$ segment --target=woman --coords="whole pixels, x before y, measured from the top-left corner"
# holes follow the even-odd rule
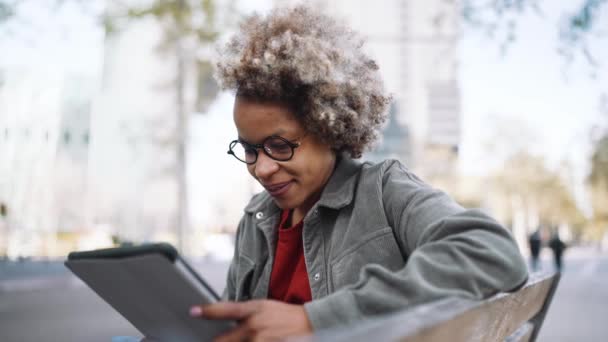
[[[254,16],[246,20],[239,31],[222,51],[216,72],[221,86],[237,91],[233,115],[239,138],[229,144],[229,153],[245,164],[249,172],[266,190],[251,199],[238,228],[234,258],[230,267],[223,302],[203,307],[193,306],[191,315],[208,319],[232,319],[240,322],[235,329],[222,336],[220,340],[269,339],[309,333],[315,330],[352,322],[378,314],[392,312],[447,296],[459,296],[479,299],[501,291],[514,290],[528,279],[526,267],[510,234],[496,222],[479,211],[464,209],[442,192],[428,186],[397,161],[388,161],[375,165],[355,161],[376,138],[390,99],[384,92],[377,65],[362,50],[362,40],[347,27],[306,7],[274,10],[265,18]]]

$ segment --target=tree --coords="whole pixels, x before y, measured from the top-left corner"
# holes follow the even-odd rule
[[[539,18],[543,16],[543,7],[538,0],[448,0],[459,3],[461,16],[466,24],[489,35],[490,37],[499,39],[504,47],[516,41],[516,32],[518,17],[527,12],[535,12]],[[563,20],[556,24],[556,31],[560,46],[558,52],[568,61],[572,61],[580,53],[591,66],[599,66],[593,54],[592,47],[594,43],[593,38],[599,38],[603,33],[597,29],[601,27],[598,21],[599,14],[608,7],[608,0],[584,0],[576,12],[570,13],[563,13]]]
[[[0,2],[0,22],[7,21],[10,17],[14,16],[14,7],[13,3],[9,3],[2,1],[4,2]]]
[[[522,246],[526,244],[528,234],[540,224],[547,226],[568,225],[575,237],[580,235],[586,227],[587,219],[582,213],[574,196],[574,186],[571,182],[573,177],[570,164],[566,161],[554,168],[549,168],[540,151],[536,152],[537,135],[523,122],[512,118],[497,116],[491,119],[493,126],[481,140],[486,141],[484,159],[491,171],[479,181],[477,187],[482,204],[488,207],[497,218],[511,228],[518,242]]]
[[[574,223],[579,219],[580,212],[576,205],[572,195],[559,175],[546,167],[543,159],[522,151],[508,158],[502,166],[492,177],[492,183],[503,193],[507,195],[516,195],[523,199],[526,204],[532,204],[537,209],[542,224],[555,224],[563,222]]]
[[[590,188],[593,213],[593,230],[592,234],[594,238],[599,239],[608,232],[608,133],[607,133],[596,142],[591,158],[591,171],[587,179],[589,188]]]
[[[577,205],[570,188],[566,184],[559,174],[548,169],[543,158],[531,154],[525,151],[521,151],[509,157],[500,168],[495,171],[489,178],[489,182],[503,207],[502,211],[508,220],[518,215],[522,217],[526,229],[530,229],[532,224],[540,224],[544,226],[552,226],[567,224],[576,235],[580,235],[587,220]]]
[[[186,177],[187,167],[186,153],[187,149],[189,116],[192,111],[205,112],[206,108],[217,93],[217,88],[212,78],[212,67],[209,60],[209,56],[205,54],[205,49],[216,40],[219,34],[217,23],[217,8],[212,0],[156,0],[142,6],[126,5],[116,2],[112,3],[117,5],[104,15],[104,25],[108,35],[114,34],[126,25],[144,18],[154,18],[162,28],[164,36],[159,48],[159,52],[173,54],[177,62],[175,73],[174,89],[176,97],[176,122],[174,134],[164,144],[175,150],[176,162],[173,170],[178,188],[176,221],[178,244],[178,248],[183,251],[184,234],[188,230],[189,222],[188,190]],[[186,76],[187,71],[193,71],[197,74],[196,81],[197,96],[194,104],[187,104],[184,93],[187,81]]]

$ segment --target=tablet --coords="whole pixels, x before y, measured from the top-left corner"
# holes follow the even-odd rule
[[[126,319],[146,337],[156,341],[208,341],[236,325],[233,321],[213,321],[189,317],[189,310],[192,305],[213,303],[219,300],[219,296],[211,288],[178,253],[174,247],[166,243],[160,243],[129,247],[122,247],[70,253],[65,265]]]

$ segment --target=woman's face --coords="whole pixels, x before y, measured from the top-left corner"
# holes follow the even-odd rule
[[[258,154],[257,161],[253,164],[247,165],[249,173],[263,186],[274,199],[278,207],[285,209],[295,209],[294,216],[303,217],[306,213],[319,198],[324,186],[333,172],[337,155],[330,147],[311,134],[307,134],[305,128],[296,120],[292,111],[286,105],[272,102],[260,102],[237,96],[234,107],[234,121],[238,132],[239,140],[252,144],[260,144],[269,136],[280,136],[292,142],[299,144],[290,160],[281,162],[272,159],[261,149],[257,150]]]

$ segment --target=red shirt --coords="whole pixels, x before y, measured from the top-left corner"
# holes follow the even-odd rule
[[[278,236],[273,267],[270,280],[269,289],[269,298],[293,304],[302,304],[312,300],[311,292],[304,258],[302,237],[303,221],[291,227],[285,227],[291,211],[287,209],[282,211],[281,220],[278,229]]]

